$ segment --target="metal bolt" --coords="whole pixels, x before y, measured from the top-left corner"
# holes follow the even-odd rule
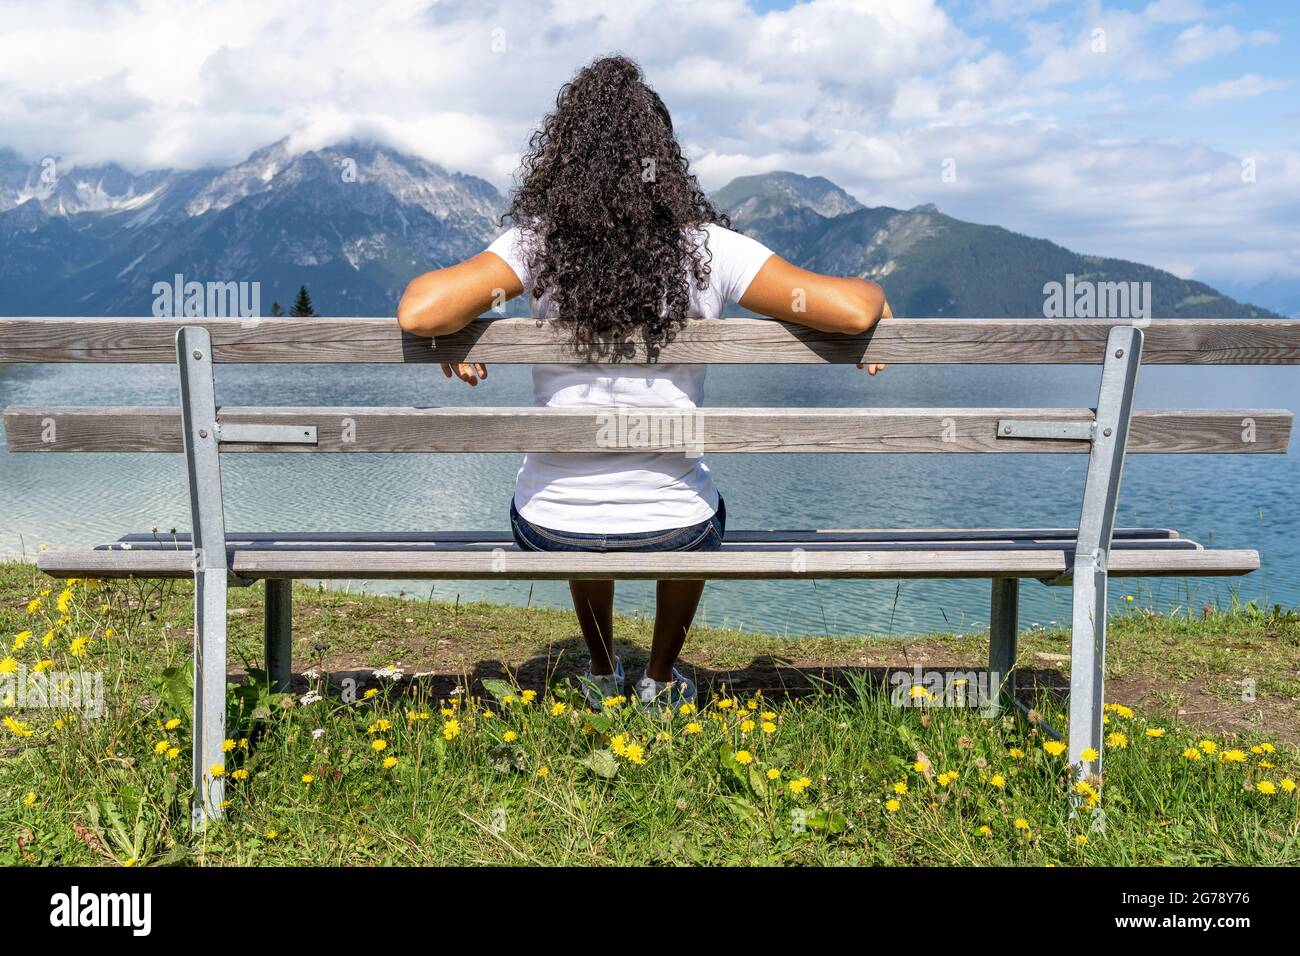
[[[1117,358],[1122,358],[1124,353],[1123,349],[1116,349],[1115,356]]]
[[[196,348],[192,353],[195,360],[200,360],[202,357],[202,352]]]
[[[208,436],[208,430],[202,427],[199,431],[199,437],[206,439]]]
[[[1003,430],[1004,434],[1008,434],[1008,435],[1012,433],[1012,425],[1006,425]]]
[[[1112,428],[1108,427],[1103,430],[1103,436],[1110,437],[1112,433]]]

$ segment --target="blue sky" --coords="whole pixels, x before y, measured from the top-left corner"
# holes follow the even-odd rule
[[[668,104],[688,154],[706,187],[717,188],[738,175],[781,169],[831,178],[867,204],[904,207],[931,201],[952,215],[1053,239],[1076,250],[1147,261],[1182,275],[1241,285],[1273,278],[1300,283],[1300,2],[1199,0],[607,0],[332,0],[12,0],[0,5],[0,143],[32,159],[55,155],[67,163],[120,162],[134,169],[236,163],[257,147],[289,135],[294,148],[311,148],[354,136],[372,138],[509,188],[521,147],[563,81],[592,57],[614,49],[635,56]]]

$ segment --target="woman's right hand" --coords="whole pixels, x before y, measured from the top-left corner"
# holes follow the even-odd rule
[[[886,368],[886,363],[872,363],[870,364],[858,363],[858,368],[861,369],[865,368],[868,372],[868,374],[873,376]],[[886,299],[883,304],[881,320],[894,318],[892,311]]]
[[[455,364],[443,364],[442,369],[445,377],[450,378],[454,375],[471,386],[476,386],[480,380],[485,380],[487,376],[487,370],[485,365],[476,363],[459,363]]]

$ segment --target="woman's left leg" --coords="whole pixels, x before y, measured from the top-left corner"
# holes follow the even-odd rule
[[[672,670],[684,644],[704,588],[705,580],[657,580],[655,621],[650,655],[646,670],[648,676],[661,683],[672,680]]]
[[[583,637],[590,654],[590,675],[597,676],[612,674],[615,668],[613,652],[613,614],[614,580],[570,580],[569,585],[575,610]]]

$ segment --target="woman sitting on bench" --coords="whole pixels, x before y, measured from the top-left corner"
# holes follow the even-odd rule
[[[609,363],[534,366],[534,401],[541,406],[692,410],[702,403],[706,366],[617,364],[639,342],[651,358],[690,319],[720,317],[728,301],[763,315],[831,332],[861,334],[891,313],[879,285],[861,278],[824,276],[795,267],[753,239],[731,230],[690,173],[664,104],[627,57],[599,58],[560,89],[554,110],[534,133],[507,216],[513,225],[485,251],[460,264],[422,274],[408,284],[397,310],[402,329],[421,336],[449,335],[511,297],[527,292],[533,317],[571,319],[575,353]],[[523,550],[593,552],[718,550],[725,531],[726,507],[702,458],[681,452],[622,452],[583,454],[527,454],[519,473],[509,514],[514,538]],[[674,667],[702,594],[702,580],[658,580],[651,658],[634,691],[644,705],[676,707],[695,698],[694,684]],[[623,694],[624,670],[613,650],[613,580],[574,580],[569,587],[591,662],[583,691],[597,710],[603,698]],[[472,386],[488,376],[483,365],[442,366]]]

